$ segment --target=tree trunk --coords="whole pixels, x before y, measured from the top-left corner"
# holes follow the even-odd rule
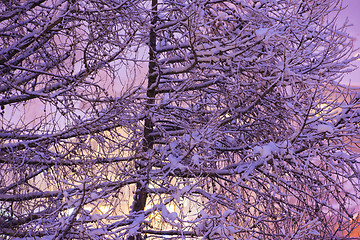
[[[151,107],[155,102],[156,90],[155,92],[157,79],[160,77],[156,72],[156,34],[154,28],[156,24],[157,20],[157,0],[152,0],[151,12],[152,18],[151,22],[152,26],[150,31],[149,48],[149,62],[147,94],[147,105],[145,109],[146,117],[144,123],[144,128],[143,151],[144,153],[148,151],[153,148],[154,141],[154,137],[150,135],[153,132],[154,124],[151,119],[151,116],[148,114]],[[139,212],[144,210],[145,208],[148,195],[146,188],[149,182],[142,182],[136,184],[136,189],[132,208],[132,212]],[[142,235],[137,233],[136,237],[132,236],[129,237],[130,240],[139,240],[144,239]],[[141,171],[148,166],[141,164],[137,165],[137,169]]]

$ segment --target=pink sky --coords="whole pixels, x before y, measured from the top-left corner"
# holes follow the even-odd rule
[[[355,38],[354,47],[355,48],[360,48],[360,4],[360,0],[343,0],[343,5],[348,7],[342,12],[341,17],[338,21],[344,21],[347,17],[349,21],[353,26],[349,27],[348,32],[349,32],[351,36]],[[346,82],[352,81],[351,82],[352,85],[360,86],[360,69],[356,69],[355,71],[351,73],[346,75],[345,78]],[[357,60],[355,64],[359,67],[360,67],[360,60]],[[360,49],[356,51],[360,53]]]

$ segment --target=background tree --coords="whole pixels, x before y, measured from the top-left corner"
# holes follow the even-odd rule
[[[0,18],[0,103],[1,107],[0,154],[0,235],[5,238],[84,239],[155,239],[160,238],[189,239],[327,239],[346,236],[357,223],[352,221],[354,204],[359,200],[358,144],[359,140],[359,97],[355,89],[343,87],[339,82],[353,60],[352,43],[344,28],[336,24],[336,17],[341,8],[340,1],[320,0],[276,0],[248,1],[232,0],[162,1],[92,0],[70,1],[31,0],[27,1],[2,1]]]

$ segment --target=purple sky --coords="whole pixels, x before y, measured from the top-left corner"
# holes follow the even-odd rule
[[[343,0],[343,5],[348,7],[343,11],[339,20],[341,22],[343,22],[347,17],[349,21],[353,26],[349,27],[348,32],[349,32],[351,36],[355,38],[354,47],[356,48],[360,48],[360,0]],[[352,85],[360,86],[360,69],[356,69],[355,71],[351,73],[346,75],[345,78],[346,82],[352,81],[351,82]],[[359,67],[360,67],[360,60],[357,60],[355,64]],[[360,49],[356,51],[360,53]]]

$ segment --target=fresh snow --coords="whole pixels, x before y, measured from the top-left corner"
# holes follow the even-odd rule
[[[326,133],[333,134],[334,132],[334,127],[330,125],[326,124],[319,124],[317,127],[317,131],[320,133]]]
[[[254,154],[260,154],[261,157],[265,158],[273,154],[279,153],[279,149],[276,145],[275,143],[271,142],[267,144],[262,146],[255,146],[253,149]]]

